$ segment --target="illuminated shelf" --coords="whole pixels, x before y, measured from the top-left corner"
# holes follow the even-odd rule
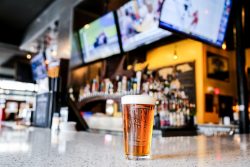
[[[131,93],[114,94],[113,94],[97,93],[92,93],[86,96],[82,97],[78,103],[78,108],[81,108],[87,104],[90,103],[97,101],[104,101],[110,99],[120,102],[121,97],[127,95],[136,95]]]

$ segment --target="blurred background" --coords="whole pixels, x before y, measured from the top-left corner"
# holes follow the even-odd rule
[[[78,130],[110,131],[118,133],[122,131],[122,122],[120,100],[121,96],[129,94],[148,94],[157,98],[154,129],[161,132],[163,136],[193,135],[204,133],[209,135],[218,134],[249,133],[250,50],[250,6],[249,1],[223,0],[219,2],[215,0],[200,2],[196,0],[73,0],[25,0],[21,1],[13,0],[1,0],[0,5],[0,119],[5,124],[13,123],[25,126],[34,126],[51,128],[54,121],[58,119],[62,122],[75,122]]]

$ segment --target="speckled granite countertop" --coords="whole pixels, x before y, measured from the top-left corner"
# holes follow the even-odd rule
[[[250,135],[236,135],[232,137],[206,137],[202,136],[192,137],[178,137],[166,138],[158,137],[153,139],[152,144],[152,159],[144,161],[129,161],[124,158],[122,136],[116,136],[101,134],[86,133],[86,132],[51,133],[49,129],[34,129],[16,131],[5,129],[0,130],[0,167],[42,167],[55,166],[64,167],[62,166],[76,167],[80,166],[85,167],[106,167],[139,166],[143,167],[148,166],[170,167],[183,166],[230,166],[234,167],[239,166],[250,166]]]

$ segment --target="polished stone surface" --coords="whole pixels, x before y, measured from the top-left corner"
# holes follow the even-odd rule
[[[63,167],[65,166],[76,167],[80,166],[85,167],[91,166],[98,167],[112,167],[131,166],[146,167],[157,166],[161,167],[190,166],[195,166],[199,167],[208,166],[230,166],[234,167],[239,166],[250,166],[250,135],[237,135],[230,137],[207,137],[203,136],[191,137],[173,137],[167,138],[157,137],[152,140],[152,159],[144,161],[133,161],[124,159],[122,136],[119,136],[81,132],[77,132],[51,133],[51,131],[47,129],[30,128],[25,130],[16,130],[4,129],[0,130],[0,167],[40,167],[56,166]]]

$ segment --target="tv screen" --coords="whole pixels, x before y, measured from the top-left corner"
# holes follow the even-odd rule
[[[202,0],[204,1],[196,0],[165,0],[163,3],[161,12],[160,23],[160,27],[170,31],[177,32],[188,35],[189,37],[200,40],[217,46],[221,46],[223,44],[228,22],[232,1],[230,0]]]
[[[33,78],[35,81],[43,79],[47,77],[47,71],[46,69],[44,55],[41,53],[38,54],[32,58],[31,62],[31,66],[32,70]]]
[[[118,20],[121,33],[122,46],[124,51],[129,51],[134,49],[139,46],[151,43],[158,40],[162,38],[170,35],[171,33],[167,31],[165,31],[159,28],[159,20],[162,2],[164,0],[132,0],[134,1],[130,1],[121,7],[117,10]]]
[[[80,48],[79,40],[78,37],[78,33],[74,33],[72,38],[71,47],[71,51],[70,66],[71,68],[81,65],[83,62],[82,56]]]
[[[84,62],[89,62],[103,58],[104,58],[117,54],[119,54],[121,51],[119,43],[118,36],[117,28],[115,22],[114,14],[115,13],[111,12],[94,21],[80,29],[79,33],[81,46],[84,59]]]

